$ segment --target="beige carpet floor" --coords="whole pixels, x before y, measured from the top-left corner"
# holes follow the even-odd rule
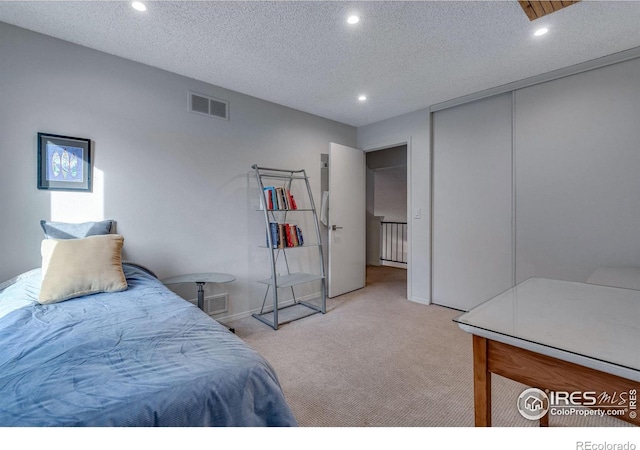
[[[251,317],[233,322],[237,335],[265,357],[276,370],[285,395],[300,425],[309,427],[473,427],[472,352],[471,336],[460,329],[451,319],[461,312],[434,305],[422,305],[406,300],[406,271],[402,269],[369,266],[367,270],[367,284],[365,288],[327,301],[327,313],[315,315],[283,325],[276,331]],[[493,426],[514,427],[530,427],[538,424],[522,418],[516,408],[517,398],[526,387],[507,379],[493,375]],[[550,426],[620,427],[629,424],[612,418],[566,416],[550,418]]]

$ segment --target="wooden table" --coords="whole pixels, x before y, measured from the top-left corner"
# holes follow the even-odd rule
[[[614,417],[639,425],[638,408],[635,397],[640,390],[640,291],[547,279],[532,278],[505,292],[454,319],[462,329],[473,334],[475,425],[480,426],[491,426],[491,374],[494,373],[532,387],[539,388],[543,397],[547,394],[546,414],[540,418],[541,426],[548,425],[549,416],[580,406],[595,410],[624,412]],[[565,393],[573,396],[564,401]],[[514,398],[514,409],[518,405]]]

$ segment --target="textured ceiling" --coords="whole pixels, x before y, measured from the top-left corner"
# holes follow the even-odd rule
[[[127,2],[113,1],[0,1],[0,21],[42,33],[351,125],[360,126],[427,107],[434,104],[582,62],[640,46],[640,1],[583,1],[531,22],[516,0],[500,1],[300,1],[148,1],[148,11],[138,14]],[[352,13],[360,14],[362,21],[354,26],[346,25],[346,17]],[[549,33],[536,39],[532,31],[541,26],[549,27]],[[360,94],[368,95],[367,102],[357,102]]]

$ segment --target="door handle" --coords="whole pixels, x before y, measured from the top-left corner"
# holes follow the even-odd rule
[[[332,228],[330,228],[334,231],[336,231],[338,229],[343,229],[343,227],[335,226],[337,225],[332,225]]]

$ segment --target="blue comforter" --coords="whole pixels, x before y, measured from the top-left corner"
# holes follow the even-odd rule
[[[292,426],[297,424],[286,402],[273,369],[262,357],[222,326],[166,288],[162,283],[138,267],[124,264],[129,287],[125,292],[97,294],[42,306],[36,301],[41,281],[40,270],[30,272],[0,293],[0,426]]]

